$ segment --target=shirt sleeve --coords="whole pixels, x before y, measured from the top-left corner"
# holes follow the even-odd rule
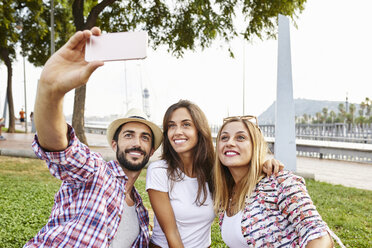
[[[68,146],[64,151],[56,152],[49,152],[44,150],[39,144],[37,134],[36,134],[33,142],[32,147],[37,157],[41,159],[46,161],[48,167],[51,174],[55,177],[63,181],[78,181],[85,182],[98,168],[98,161],[104,159],[98,154],[90,151],[90,150],[85,144],[81,143],[76,136],[73,128],[68,124],[68,130],[69,142]]]
[[[292,224],[298,234],[299,238],[300,247],[305,247],[309,241],[320,237],[326,235],[329,229],[326,223],[322,219],[312,201],[307,191],[304,179],[287,172],[279,176],[278,177],[279,186],[278,191],[278,202],[279,208]]]
[[[169,192],[168,183],[167,169],[166,166],[162,166],[162,161],[158,161],[150,164],[147,170],[146,181],[146,190],[151,189],[157,190],[163,192]]]

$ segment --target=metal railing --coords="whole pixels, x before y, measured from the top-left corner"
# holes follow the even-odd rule
[[[337,123],[335,124],[296,124],[296,138],[299,139],[330,141],[346,142],[357,143],[372,144],[372,125],[370,124],[356,125],[358,124],[349,124]],[[275,125],[260,125],[260,127],[263,132],[265,137],[275,137]]]
[[[298,156],[313,157],[323,159],[329,159],[368,163],[372,163],[372,125],[329,124],[296,124],[296,148]],[[269,145],[271,151],[274,152],[275,138],[275,125],[259,125]],[[85,127],[86,132],[104,135],[106,134],[106,127],[94,125],[90,126],[88,122]],[[220,125],[212,125],[211,128],[212,136],[215,141]]]

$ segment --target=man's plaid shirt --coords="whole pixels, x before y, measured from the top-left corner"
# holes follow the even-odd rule
[[[117,161],[105,162],[100,154],[93,152],[85,145],[78,140],[72,127],[69,126],[70,143],[67,149],[61,152],[46,152],[40,147],[36,134],[32,147],[39,158],[45,160],[52,175],[61,180],[62,184],[55,196],[55,202],[51,214],[47,223],[34,238],[23,247],[108,247],[116,234],[123,212],[123,208],[125,197],[125,185],[128,179]],[[144,206],[141,197],[134,187],[134,195],[137,213],[140,225],[140,232],[132,247],[147,247],[149,242],[149,220],[148,213]]]

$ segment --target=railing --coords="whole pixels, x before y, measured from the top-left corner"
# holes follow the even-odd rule
[[[372,125],[370,124],[357,125],[338,123],[334,124],[296,124],[296,138],[299,139],[313,140],[332,141],[346,142],[357,143],[372,144]],[[275,137],[275,125],[260,125],[260,127],[263,132],[265,137]]]
[[[296,148],[298,156],[313,157],[324,159],[328,159],[350,161],[368,163],[372,163],[372,125],[329,124],[296,124]],[[275,125],[259,125],[269,145],[271,151],[274,152],[275,138]],[[88,123],[85,127],[86,132],[105,135],[106,133],[106,127],[94,125],[90,126]],[[216,125],[211,126],[212,137],[215,139],[219,130],[220,126]]]

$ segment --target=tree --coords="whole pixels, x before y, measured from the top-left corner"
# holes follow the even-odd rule
[[[322,112],[316,112],[315,115],[316,119],[316,123],[321,123],[323,118],[322,114],[320,113]]]
[[[157,0],[149,1],[139,0],[129,1],[103,0],[99,2],[95,0],[74,0],[71,5],[67,0],[57,0],[58,5],[64,5],[72,11],[71,19],[64,19],[65,23],[72,21],[77,30],[89,29],[95,25],[108,32],[139,30],[145,30],[149,33],[150,45],[155,49],[162,44],[168,46],[168,51],[177,57],[182,56],[185,50],[194,50],[198,47],[205,48],[211,45],[212,41],[216,39],[222,39],[227,43],[240,34],[248,41],[257,36],[261,39],[276,37],[278,14],[283,14],[295,20],[304,8],[305,0],[279,1],[249,1],[217,0],[213,2],[206,0],[197,0],[185,1],[179,0],[171,1]],[[87,143],[84,132],[84,116],[86,85],[75,90],[75,95],[72,125],[81,141]],[[234,19],[239,7],[247,23],[243,31],[237,29],[234,24]],[[228,48],[232,57],[234,52]],[[44,42],[44,43],[47,47],[49,42]],[[45,40],[49,39],[47,34]]]
[[[338,112],[339,117],[338,118],[340,122],[344,122],[347,113],[345,107],[343,103],[340,103],[338,106],[339,114]]]
[[[303,119],[303,124],[307,124],[309,120],[309,114],[308,116],[305,112],[305,114],[303,114],[303,118],[302,121]]]
[[[372,105],[372,101],[367,97],[365,98],[366,110],[366,117],[369,118],[371,113]]]
[[[323,122],[325,123],[327,119],[328,115],[328,108],[324,107],[322,110],[323,116]]]
[[[26,13],[30,12],[34,13],[34,16],[38,16],[42,9],[42,0],[26,1],[17,0],[15,1],[3,1],[0,5],[0,20],[1,18],[0,27],[0,58],[5,64],[7,68],[7,96],[9,112],[9,127],[8,132],[12,133],[15,132],[15,122],[14,107],[12,89],[12,77],[13,73],[12,64],[16,57],[16,51],[18,43],[19,43],[20,35],[24,29],[23,26],[22,18]],[[30,20],[35,27],[40,24],[40,18],[34,18]]]
[[[334,123],[337,115],[336,114],[333,110],[330,111],[331,123]]]
[[[349,109],[350,117],[347,119],[351,122],[349,123],[354,123],[354,116],[356,109],[356,108],[355,104],[350,104]]]
[[[7,94],[9,113],[9,127],[8,132],[15,132],[15,123],[14,108],[12,90],[12,73],[13,75],[12,63],[16,57],[16,44],[18,40],[18,35],[14,24],[16,18],[15,13],[16,11],[13,4],[10,2],[3,2],[0,11],[0,16],[2,21],[0,23],[0,58],[4,63],[7,68]]]
[[[362,116],[364,116],[364,110],[366,109],[367,105],[367,103],[363,101],[362,101],[360,105],[359,115]]]
[[[367,122],[366,121],[366,117],[365,119],[363,111],[361,108],[358,112],[359,112],[359,116],[356,118],[355,119],[355,123],[360,125],[360,127],[363,127],[363,123]]]

